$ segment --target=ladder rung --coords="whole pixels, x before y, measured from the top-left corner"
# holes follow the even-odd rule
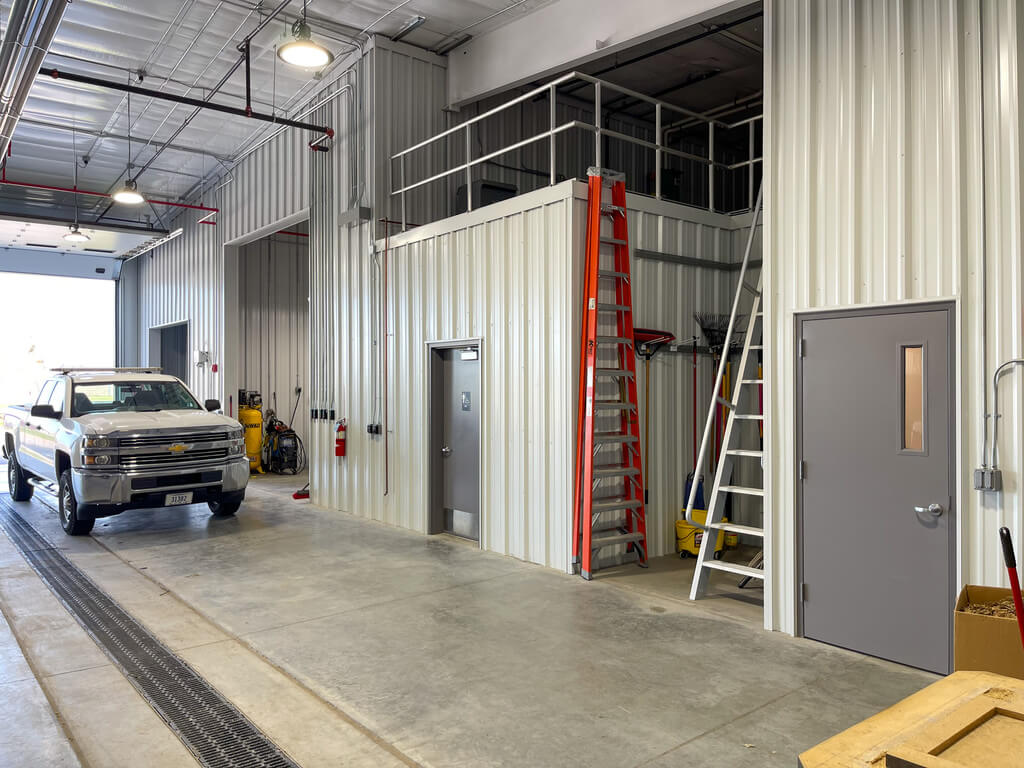
[[[719,490],[724,492],[763,497],[764,495],[764,490],[759,488],[746,487],[742,486],[733,486],[727,485],[725,486],[720,486]]]
[[[758,311],[755,315],[756,317],[760,317],[763,318],[763,311]]]
[[[622,443],[620,444],[637,442],[637,437],[620,433],[594,433],[594,442],[603,444]]]
[[[764,383],[763,379],[741,379],[740,382],[742,384],[762,384]]]
[[[602,236],[599,243],[604,244],[618,246],[624,246],[628,245],[627,241],[623,239],[612,237]]]
[[[751,345],[748,349],[755,350],[763,350],[763,345]]]
[[[632,308],[628,305],[609,303],[598,303],[597,307],[598,311],[628,311]]]
[[[763,414],[733,414],[733,418],[743,420],[750,420],[763,421],[764,419]]]
[[[764,572],[763,570],[744,565],[717,560],[706,560],[701,564],[706,568],[723,571],[752,578],[764,579]]]
[[[620,377],[632,377],[634,372],[621,368],[607,368],[599,367],[595,370],[598,376]]]
[[[734,409],[735,407],[732,402],[726,399],[719,395],[720,396],[716,396],[716,401],[722,406],[726,407],[730,409]]]
[[[620,465],[596,466],[593,469],[593,475],[596,477],[605,477],[634,476],[639,474],[639,470],[632,466],[618,464]]]
[[[595,410],[635,410],[636,406],[631,403],[619,401],[612,401],[594,400],[594,406]]]
[[[712,523],[708,527],[716,530],[720,530],[733,533],[760,537],[764,537],[764,530],[760,528],[732,523],[723,523]]]
[[[741,285],[742,288],[750,292],[756,296],[760,296],[761,292],[759,289],[744,281]]]
[[[630,276],[629,273],[611,270],[599,270],[599,277],[606,278],[614,278],[628,280]]]
[[[625,213],[625,209],[620,206],[605,203],[601,205],[601,214],[612,216],[617,215],[621,215]]]
[[[627,337],[611,336],[597,336],[597,343],[620,344],[631,346],[633,345],[633,341]]]
[[[591,539],[591,550],[613,545],[622,544],[637,543],[643,541],[644,535],[638,532],[630,533],[611,533],[604,535],[596,536]]]
[[[642,500],[623,497],[615,497],[606,499],[596,498],[592,501],[592,511],[602,512],[616,510],[637,509],[643,506]]]
[[[730,455],[758,458],[763,458],[763,451],[759,450],[737,449],[729,449],[725,452]]]

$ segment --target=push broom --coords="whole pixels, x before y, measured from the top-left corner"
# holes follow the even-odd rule
[[[1024,603],[1022,599],[1021,589],[1016,568],[1016,561],[1013,544],[1009,529],[1001,526],[999,533],[1003,551],[1004,561],[1008,572],[1018,626],[1024,647]]]

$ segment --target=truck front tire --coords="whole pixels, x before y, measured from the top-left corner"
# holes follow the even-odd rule
[[[17,461],[16,456],[13,452],[8,461],[8,480],[10,497],[14,501],[26,501],[31,499],[34,489],[28,482],[28,477]]]
[[[240,492],[226,494],[218,500],[210,500],[208,503],[211,513],[216,517],[229,517],[235,515],[239,509],[244,499],[244,491]]]
[[[58,499],[58,512],[61,524],[66,533],[74,536],[87,535],[93,528],[96,519],[91,518],[81,519],[78,513],[78,504],[74,494],[71,469],[67,469],[62,473],[59,480]]]

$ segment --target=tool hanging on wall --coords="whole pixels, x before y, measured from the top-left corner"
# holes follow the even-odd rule
[[[649,503],[650,471],[649,449],[650,437],[650,361],[661,348],[675,340],[675,336],[669,332],[643,328],[634,328],[634,339],[636,352],[644,361],[645,392],[644,405],[644,447],[642,455],[642,466],[646,468],[644,494],[644,501],[645,505]]]
[[[638,565],[647,566],[646,519],[643,498],[643,470],[640,456],[631,279],[624,175],[591,167],[589,174],[578,403],[573,509],[573,563],[584,579],[590,580],[598,565],[596,554],[603,548],[625,546],[625,554],[635,556]],[[599,430],[598,423],[615,423],[615,429]],[[602,233],[602,223],[611,223],[611,233]],[[605,192],[610,190],[610,200],[605,201]]]

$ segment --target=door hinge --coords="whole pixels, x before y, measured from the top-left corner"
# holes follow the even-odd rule
[[[799,341],[799,357],[802,358],[806,357],[806,339],[802,337]]]
[[[808,594],[807,583],[800,583],[800,598],[802,602],[806,602],[808,598],[807,597]]]
[[[798,479],[802,481],[806,479],[806,461],[801,459],[798,463]]]

